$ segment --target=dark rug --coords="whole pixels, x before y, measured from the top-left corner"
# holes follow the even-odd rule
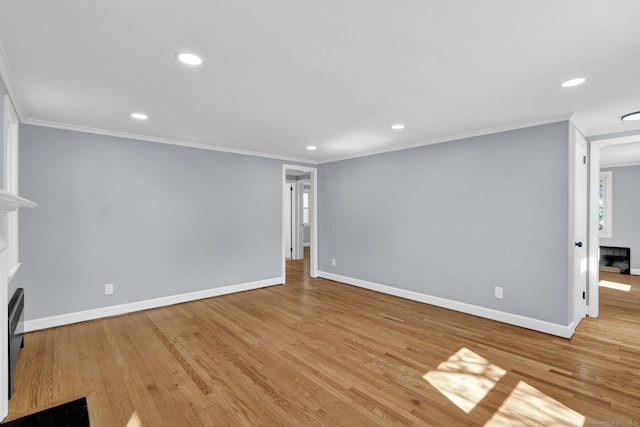
[[[14,420],[4,423],[0,423],[1,427],[82,427],[90,427],[86,398],[76,400]]]

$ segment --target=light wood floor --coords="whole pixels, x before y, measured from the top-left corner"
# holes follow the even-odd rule
[[[601,318],[583,320],[571,341],[326,280],[304,278],[308,266],[299,261],[288,261],[288,284],[27,334],[16,372],[17,390],[9,405],[10,419],[86,395],[93,426],[283,426],[494,425],[640,425],[640,277],[603,274],[605,280],[631,285],[630,292],[601,287]]]

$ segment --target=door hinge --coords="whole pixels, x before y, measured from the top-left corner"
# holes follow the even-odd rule
[[[585,156],[583,156],[583,164],[586,164],[587,162],[587,157]]]
[[[582,298],[585,299],[586,299],[586,293],[584,290],[582,293]]]

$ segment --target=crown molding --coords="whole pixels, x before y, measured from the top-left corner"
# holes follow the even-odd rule
[[[572,115],[571,113],[569,120],[582,135],[584,136],[588,135],[588,130],[583,120],[579,117],[577,113],[573,113]]]
[[[320,164],[333,162],[380,154],[414,148],[441,143],[448,142],[497,133],[504,132],[565,121],[570,121],[575,114],[561,114],[563,115],[552,116],[544,118],[498,126],[472,131],[455,134],[427,140],[416,143],[392,147],[385,149],[375,150],[350,156],[341,157],[319,162]]]
[[[230,148],[198,143],[108,130],[49,121],[30,119],[26,116],[5,52],[0,39],[0,75],[4,81],[21,123],[37,126],[124,138],[215,151],[260,157],[311,164],[315,165],[363,157],[425,146],[440,143],[447,142],[513,130],[565,121],[571,121],[580,132],[585,136],[585,126],[577,114],[565,114],[482,129],[474,131],[466,132],[430,139],[415,143],[407,144],[345,156],[325,159],[320,161]]]
[[[199,143],[135,134],[108,130],[41,120],[25,119],[21,123],[29,125],[59,129],[93,134],[151,142],[214,151],[225,152],[235,154],[266,158],[310,164],[319,164],[314,160],[304,159],[272,154],[217,146]]]
[[[4,82],[6,88],[11,101],[20,121],[24,121],[26,118],[26,114],[15,81],[5,50],[0,38],[0,76]]]
[[[311,164],[318,164],[318,161],[314,160],[257,152],[247,150],[235,149],[198,143],[127,133],[94,128],[27,118],[27,114],[25,110],[3,45],[0,38],[0,77],[3,81],[7,90],[9,97],[21,123],[30,125],[60,129],[123,138],[174,145],[205,150],[225,152],[235,154],[276,159],[285,161],[296,162]]]

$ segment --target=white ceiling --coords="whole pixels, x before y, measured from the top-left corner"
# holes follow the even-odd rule
[[[0,70],[23,122],[114,134],[127,134],[160,141],[171,141],[320,162],[429,143],[520,125],[549,122],[576,112],[588,135],[640,130],[640,122],[621,122],[620,115],[640,110],[640,0],[548,0],[526,1],[500,0],[327,0],[317,1],[251,0],[239,1],[203,0],[167,1],[145,0],[23,0],[0,2]],[[184,50],[202,55],[205,64],[198,68],[182,66],[174,56]],[[588,79],[584,85],[567,89],[559,87],[560,82],[580,75]],[[147,113],[150,119],[142,123],[128,117],[133,110]],[[390,131],[391,123],[406,123],[405,131]],[[307,144],[319,147],[314,153],[306,150]]]

